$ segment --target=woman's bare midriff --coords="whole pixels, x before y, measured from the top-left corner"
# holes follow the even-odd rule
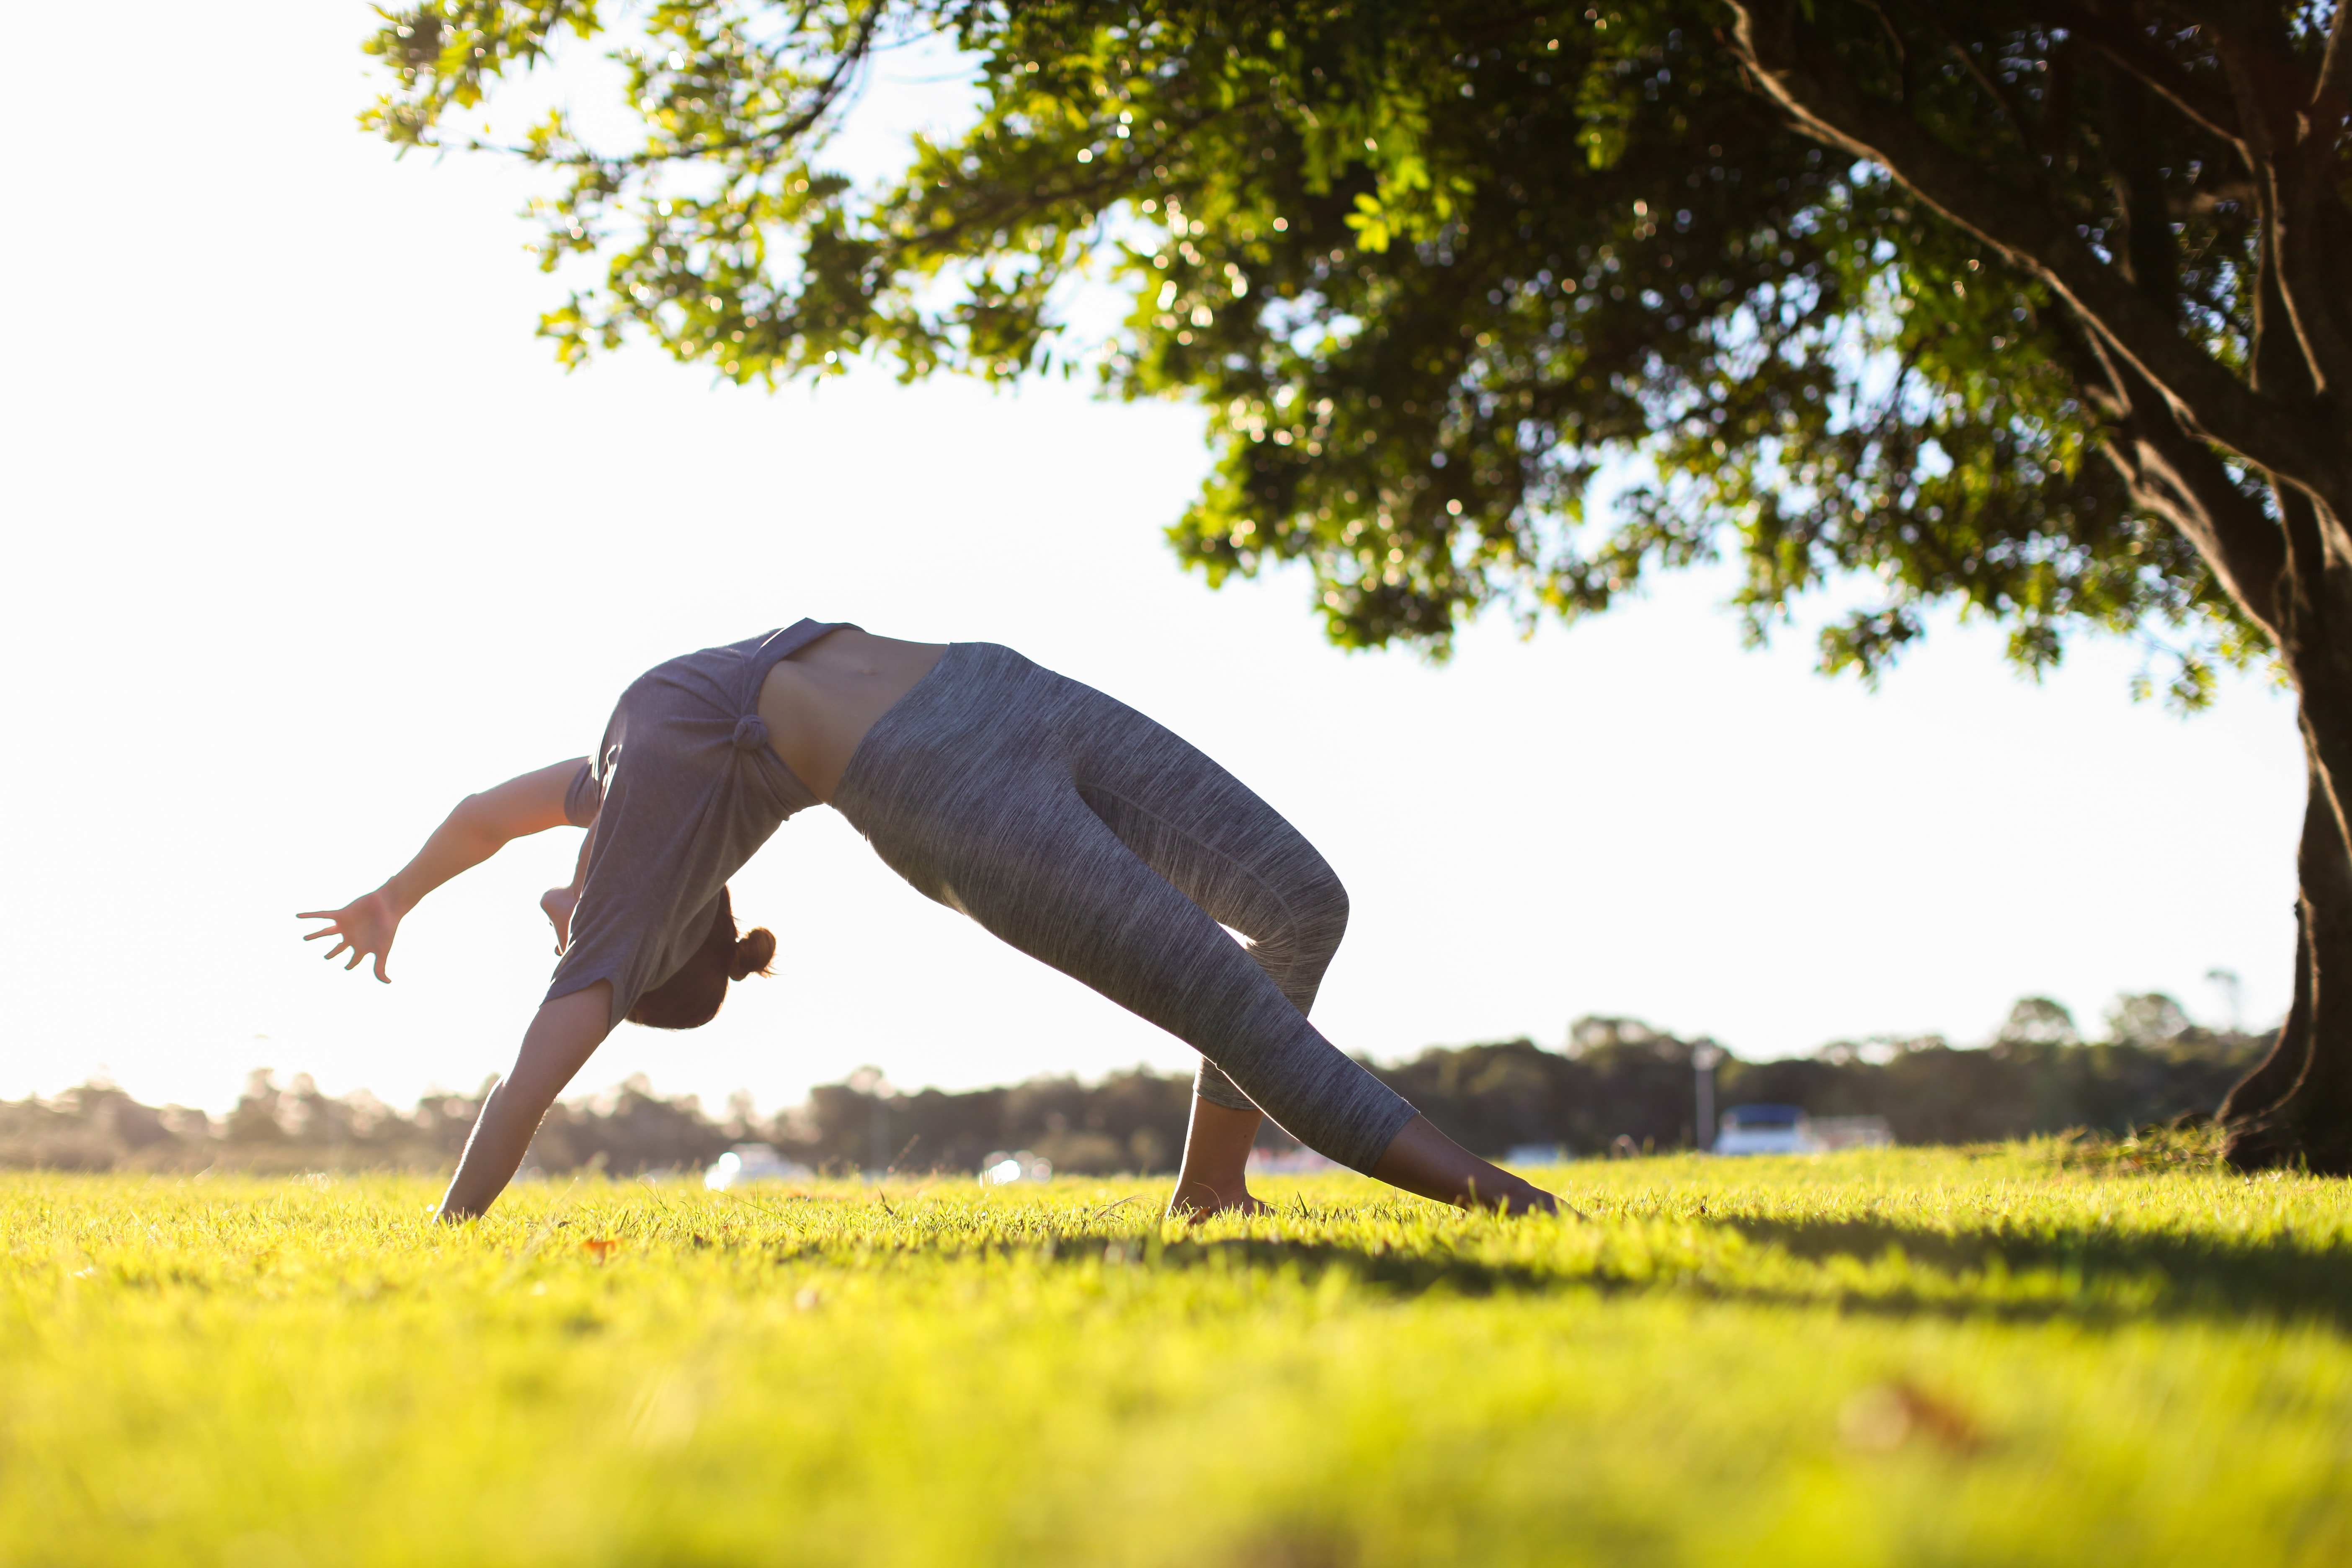
[[[948,646],[880,637],[854,627],[843,627],[815,640],[775,665],[761,686],[757,710],[769,730],[772,747],[787,765],[823,802],[831,803],[852,755],[873,724],[937,663]]]

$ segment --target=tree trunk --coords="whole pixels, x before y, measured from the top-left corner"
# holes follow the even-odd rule
[[[2228,1158],[2242,1170],[2297,1163],[2319,1174],[2352,1174],[2352,849],[2347,849],[2346,805],[2352,803],[2352,573],[2329,541],[2345,537],[2341,522],[2330,510],[2282,484],[2275,486],[2288,549],[2278,597],[2280,652],[2297,686],[2310,779],[2306,820],[2298,857],[2302,919],[2308,957],[2309,1024],[2300,1068],[2280,1096],[2261,1106],[2261,1094],[2245,1094],[2242,1121],[2232,1128]],[[2261,1088],[2275,1088],[2294,1063],[2293,1047],[2282,1037],[2287,1058]]]
[[[2230,1130],[2226,1158],[2237,1169],[2251,1170],[2298,1164],[2322,1174],[2352,1174],[2352,854],[2347,854],[2335,805],[2315,765],[2298,860],[2300,889],[2295,1000],[2273,1050],[2229,1095],[2221,1114]]]
[[[2284,1101],[2302,1077],[2311,1046],[2313,966],[2309,937],[2309,908],[2299,895],[2295,908],[2297,927],[2293,997],[2289,1012],[2269,1053],[2226,1094],[2214,1117],[2224,1125],[2247,1124]]]
[[[2314,982],[2310,904],[2299,888],[2294,911],[2297,930],[2291,1007],[2270,1053],[2229,1091],[2215,1115],[2226,1126],[2248,1125],[2285,1100],[2302,1077],[2311,1047]],[[2334,809],[2315,768],[2309,772],[2308,795],[2298,857],[2299,882],[2307,886],[2313,868],[2335,840]],[[2233,1155],[2238,1137],[2233,1130]]]

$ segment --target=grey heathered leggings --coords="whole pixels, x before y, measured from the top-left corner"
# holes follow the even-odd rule
[[[1002,939],[1181,1037],[1204,1056],[1196,1091],[1218,1105],[1260,1109],[1307,1146],[1360,1172],[1370,1168],[1415,1110],[1324,1038],[1304,1016],[1345,928],[1346,896],[1331,868],[1294,827],[1208,757],[1144,715],[995,644],[959,643],[872,728],[853,756],[833,802],[888,864],[923,894],[967,914]],[[1219,922],[1250,940],[1244,950]]]

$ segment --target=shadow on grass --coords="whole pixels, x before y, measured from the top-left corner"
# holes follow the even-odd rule
[[[1346,1270],[1362,1288],[1403,1298],[1438,1291],[1479,1298],[1503,1292],[1542,1292],[1590,1287],[1605,1281],[1520,1265],[1496,1265],[1443,1252],[1416,1252],[1329,1243],[1254,1237],[1205,1241],[1179,1241],[1167,1245],[1159,1262],[1161,1268],[1223,1267],[1230,1269],[1271,1272],[1291,1269],[1310,1283],[1334,1268]]]
[[[2352,1250],[2316,1252],[2287,1243],[2080,1233],[2040,1237],[1986,1233],[1953,1235],[1877,1221],[1727,1221],[1723,1225],[1757,1246],[1779,1249],[1801,1262],[1875,1264],[1898,1255],[1910,1268],[1940,1277],[1931,1287],[1843,1285],[1824,1277],[1815,1289],[1780,1279],[1742,1282],[1738,1260],[1693,1271],[1668,1263],[1654,1274],[1631,1278],[1603,1264],[1592,1271],[1492,1263],[1441,1251],[1419,1252],[1267,1238],[1172,1242],[1163,1249],[1158,1266],[1295,1272],[1309,1282],[1334,1268],[1344,1268],[1362,1289],[1404,1298],[1440,1291],[1467,1297],[1588,1290],[1612,1294],[1675,1289],[1725,1300],[1833,1306],[1842,1310],[1879,1314],[2099,1321],[2191,1317],[2241,1320],[2253,1315],[2352,1328]],[[2021,1289],[2018,1277],[2056,1273],[2060,1292]]]
[[[1988,1283],[1986,1299],[1976,1304],[1916,1303],[1909,1309],[2025,1316],[2266,1316],[2322,1321],[2336,1328],[2352,1327],[2352,1249],[2315,1251],[2287,1239],[2262,1240],[2077,1232],[2030,1237],[2010,1233],[1946,1233],[1867,1220],[1737,1220],[1727,1223],[1756,1244],[1778,1247],[1794,1258],[1813,1263],[1847,1258],[1867,1264],[1898,1254],[1910,1263],[1957,1279],[2056,1272],[2068,1281],[2070,1300],[2002,1301],[1997,1286]],[[2152,1295],[2146,1306],[2120,1308],[2103,1299],[2105,1287]]]

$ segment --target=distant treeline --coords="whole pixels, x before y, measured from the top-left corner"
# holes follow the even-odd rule
[[[1070,1173],[1172,1171],[1181,1147],[1191,1100],[1189,1077],[1138,1068],[1089,1084],[1061,1077],[968,1092],[898,1092],[870,1069],[814,1090],[805,1103],[763,1120],[740,1095],[715,1117],[694,1097],[662,1098],[640,1077],[604,1095],[555,1107],[533,1143],[524,1168],[551,1173],[593,1167],[616,1173],[703,1167],[733,1144],[765,1142],[789,1158],[821,1170],[976,1171],[989,1152],[1029,1148]],[[1792,1102],[1817,1115],[1880,1114],[1902,1143],[1971,1142],[2082,1128],[2117,1133],[2212,1109],[2268,1047],[2266,1037],[2195,1028],[2168,997],[2124,997],[2109,1016],[2109,1039],[2084,1044],[2062,1007],[2040,998],[2021,1001],[2000,1037],[1985,1047],[1955,1048],[1938,1037],[1834,1043],[1808,1058],[1745,1062],[1727,1053],[1716,1072],[1717,1103]],[[263,1069],[224,1120],[183,1107],[150,1108],[113,1085],[88,1084],[54,1098],[0,1103],[0,1167],[158,1170],[447,1169],[479,1110],[482,1095],[431,1094],[404,1113],[362,1092],[330,1099],[304,1074],[283,1087]],[[1405,1065],[1371,1068],[1452,1136],[1485,1155],[1536,1144],[1595,1155],[1622,1139],[1663,1152],[1694,1143],[1695,1054],[1713,1042],[1678,1038],[1630,1019],[1587,1017],[1573,1026],[1563,1051],[1522,1040],[1430,1049]]]
[[[1727,1054],[1716,1071],[1716,1104],[1793,1103],[1815,1116],[1879,1115],[1886,1119],[1898,1142],[1911,1144],[1990,1142],[2079,1128],[2115,1133],[2215,1110],[2230,1088],[2270,1048],[2268,1037],[2186,1027],[2166,1036],[2086,1043],[2065,1037],[2006,1037],[1982,1047],[1955,1048],[1939,1037],[1834,1044],[1809,1058],[1746,1062]],[[1455,1139],[1483,1154],[1527,1144],[1560,1144],[1580,1155],[1605,1152],[1620,1136],[1658,1150],[1689,1147],[1695,1142],[1695,1050],[1713,1042],[1682,1040],[1628,1019],[1586,1018],[1574,1025],[1567,1052],[1551,1052],[1525,1040],[1433,1050],[1380,1075]]]

